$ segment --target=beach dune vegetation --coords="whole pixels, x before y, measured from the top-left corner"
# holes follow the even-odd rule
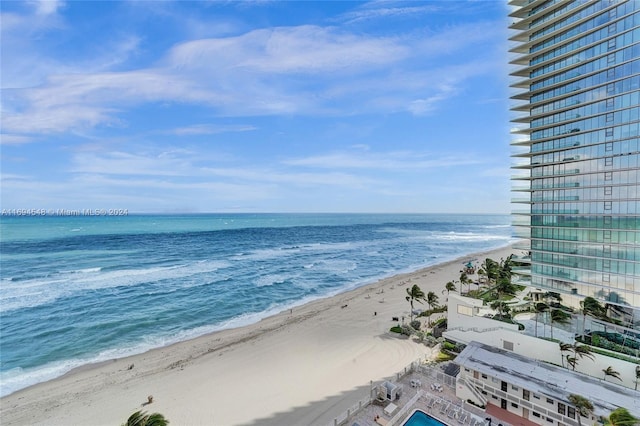
[[[410,304],[411,310],[410,315],[412,321],[413,319],[414,301],[421,303],[426,300],[426,296],[424,292],[420,288],[416,283],[410,289],[406,289],[407,294],[406,299]]]

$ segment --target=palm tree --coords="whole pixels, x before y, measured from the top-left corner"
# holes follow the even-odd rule
[[[560,309],[553,309],[552,308],[550,317],[551,333],[551,339],[553,339],[553,323],[555,322],[559,324],[566,324],[570,322],[570,320],[571,316],[564,311]]]
[[[437,306],[438,302],[438,296],[433,292],[431,291],[427,293],[426,300],[430,308],[430,310],[432,310]],[[430,314],[429,316],[428,321],[428,326],[431,326],[430,318]]]
[[[640,366],[636,366],[635,370],[636,376],[635,386],[635,390],[637,390],[638,384],[640,381]]]
[[[573,357],[567,354],[565,357],[567,361],[567,367],[571,366],[573,371],[575,371],[575,368],[577,364],[577,358],[575,357]]]
[[[146,414],[146,412],[138,411],[130,416],[126,422],[121,426],[167,426],[169,422],[162,414],[158,413]]]
[[[604,309],[600,302],[594,298],[589,296],[580,302],[581,308],[583,315],[583,328],[582,333],[584,336],[586,325],[586,316],[588,315],[596,317],[601,317],[604,311]]]
[[[576,345],[568,344],[560,342],[560,351],[573,351],[574,355],[573,357],[566,355],[567,363],[567,367],[571,366],[574,372],[579,360],[585,357],[595,360],[595,358],[590,349],[589,346],[583,345]]]
[[[595,360],[595,356],[593,355],[589,346],[585,345],[577,345],[573,347],[573,350],[576,355],[577,356],[581,358],[586,357],[592,359],[590,360]]]
[[[462,286],[466,284],[468,285],[468,289],[467,294],[470,290],[470,285],[472,281],[473,280],[470,280],[465,272],[461,272],[460,278],[459,279],[461,287],[461,292],[462,290]]]
[[[484,262],[480,265],[480,269],[478,271],[478,275],[484,275],[487,279],[487,283],[490,284],[498,277],[498,270],[499,264],[490,258],[486,258]]]
[[[491,309],[497,310],[501,320],[502,319],[503,319],[505,313],[508,313],[509,309],[509,308],[506,302],[502,300],[495,300],[490,304]]]
[[[501,261],[499,265],[498,276],[500,278],[505,278],[509,280],[510,281],[512,276],[511,267],[513,263],[512,260],[513,254],[512,254],[504,260],[501,259]]]
[[[425,300],[425,295],[424,293],[417,284],[414,284],[411,289],[406,289],[407,294],[406,299],[410,303],[411,309],[410,316],[411,320],[413,320],[414,300],[420,303],[424,303],[421,301]]]
[[[515,285],[511,283],[510,278],[501,277],[493,288],[493,290],[497,293],[498,299],[501,299],[503,295],[513,295],[516,293],[517,289]]]
[[[562,355],[563,352],[568,352],[573,350],[574,346],[570,344],[561,342],[559,342],[559,347],[561,352],[562,365],[564,368],[564,355]]]
[[[548,310],[548,306],[547,304],[542,302],[539,302],[535,304],[535,311],[536,315],[535,316],[536,324],[535,333],[535,337],[538,337],[537,331],[538,321],[539,314],[542,313],[546,312]],[[543,324],[543,333],[545,330],[544,325],[544,321]]]
[[[450,281],[446,283],[445,288],[446,293],[447,291],[447,296],[448,296],[450,291],[456,291],[456,287],[454,282],[452,281]]]
[[[578,414],[578,425],[582,426],[580,416],[588,417],[593,412],[594,408],[592,403],[586,398],[582,396],[574,394],[570,394],[568,398],[569,402],[574,406]]]
[[[621,377],[619,372],[614,370],[611,365],[605,369],[601,370],[604,372],[604,379],[606,382],[606,377],[609,376],[615,377],[616,378],[621,381],[622,381]]]
[[[639,419],[635,418],[627,409],[623,407],[619,407],[610,413],[607,419],[605,419],[605,425],[610,426],[631,426],[637,424]]]

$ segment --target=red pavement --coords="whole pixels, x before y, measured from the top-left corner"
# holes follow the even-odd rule
[[[522,417],[508,411],[490,403],[487,403],[485,410],[486,413],[491,416],[501,420],[514,426],[540,426],[540,425]],[[492,424],[492,426],[496,426],[498,425]]]

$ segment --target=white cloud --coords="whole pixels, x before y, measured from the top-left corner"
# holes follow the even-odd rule
[[[32,138],[27,136],[22,135],[6,134],[0,134],[0,145],[14,145],[23,144],[27,143],[32,142]]]
[[[427,15],[442,10],[442,4],[421,5],[417,3],[382,1],[372,1],[365,4],[359,8],[344,14],[338,18],[339,21],[351,24],[384,19],[388,20],[398,17],[405,18],[409,16],[414,18],[423,15]]]
[[[65,1],[53,0],[39,0],[35,1],[31,1],[27,2],[27,3],[34,7],[36,14],[41,15],[51,15],[57,13],[57,11],[65,5]]]
[[[344,29],[307,25],[253,30],[237,36],[202,39],[179,43],[166,53],[160,53],[155,68],[139,68],[128,71],[103,72],[124,62],[140,48],[140,38],[133,35],[122,37],[112,43],[104,54],[72,64],[63,64],[43,58],[41,65],[37,56],[23,56],[14,51],[10,63],[22,64],[11,71],[17,85],[39,80],[49,70],[48,78],[36,87],[14,90],[3,102],[2,126],[6,133],[29,135],[85,130],[100,126],[128,126],[125,116],[129,109],[151,103],[179,103],[210,108],[212,116],[309,115],[333,115],[406,112],[416,115],[431,114],[444,101],[458,95],[467,78],[492,70],[495,61],[490,55],[482,58],[460,56],[458,65],[443,66],[433,57],[458,51],[496,36],[494,26],[484,23],[446,28],[434,34],[404,34],[393,37],[376,37],[361,33],[351,33]],[[175,130],[179,135],[217,133],[216,128],[189,125]],[[357,13],[400,14],[408,12],[405,6],[376,5],[376,11],[361,11]],[[50,5],[49,14],[60,7]],[[237,132],[253,129],[230,129]]]
[[[210,134],[215,134],[233,132],[242,132],[253,131],[257,129],[255,126],[247,125],[218,125],[197,124],[186,127],[176,128],[167,133],[183,136],[205,135]]]
[[[371,153],[365,152],[343,152],[286,160],[285,165],[312,167],[330,169],[356,169],[389,170],[399,172],[411,170],[419,170],[477,164],[481,165],[482,161],[468,156],[462,157],[456,155],[446,156],[441,155],[436,157],[432,154],[406,151]]]
[[[362,70],[362,68],[392,63],[409,55],[409,48],[393,39],[361,36],[347,33],[331,28],[307,25],[295,27],[278,27],[271,29],[254,30],[237,37],[198,40],[183,43],[173,48],[169,55],[169,64],[181,70],[209,69],[226,72],[306,73],[313,74],[346,70]]]

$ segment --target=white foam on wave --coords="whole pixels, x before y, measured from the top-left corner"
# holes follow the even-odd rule
[[[160,280],[175,280],[203,273],[212,273],[231,266],[230,262],[214,260],[216,261],[201,261],[180,265],[162,266],[138,269],[105,270],[101,268],[89,268],[61,273],[48,277],[17,281],[4,283],[0,290],[0,312],[6,312],[22,308],[33,307],[48,303],[60,298],[89,290],[97,290],[125,286],[132,286]],[[197,282],[188,285],[198,285]]]
[[[504,235],[492,235],[472,233],[464,233],[450,232],[448,233],[433,233],[435,234],[431,237],[436,240],[453,241],[506,241],[510,239],[510,236]]]
[[[290,278],[283,275],[277,274],[269,274],[258,277],[255,283],[257,287],[262,287],[271,286],[277,284],[282,284]]]
[[[307,297],[291,303],[273,303],[265,310],[258,312],[241,314],[216,324],[202,326],[166,335],[148,336],[140,343],[136,345],[105,350],[94,356],[85,358],[77,358],[53,362],[34,368],[16,368],[6,371],[0,372],[0,398],[32,385],[54,379],[63,375],[78,367],[126,357],[146,352],[153,349],[160,348],[222,330],[238,328],[256,323],[264,319],[284,311],[298,307],[327,295],[319,296]]]
[[[75,270],[62,270],[59,272],[65,274],[86,273],[94,273],[102,271],[102,267],[95,267],[91,268],[87,268]]]
[[[232,260],[256,260],[258,261],[275,259],[301,253],[308,253],[313,254],[319,252],[341,252],[356,249],[363,246],[372,244],[369,242],[344,242],[342,243],[320,243],[304,244],[296,246],[285,246],[273,248],[255,250],[247,253],[243,252],[232,256]]]

